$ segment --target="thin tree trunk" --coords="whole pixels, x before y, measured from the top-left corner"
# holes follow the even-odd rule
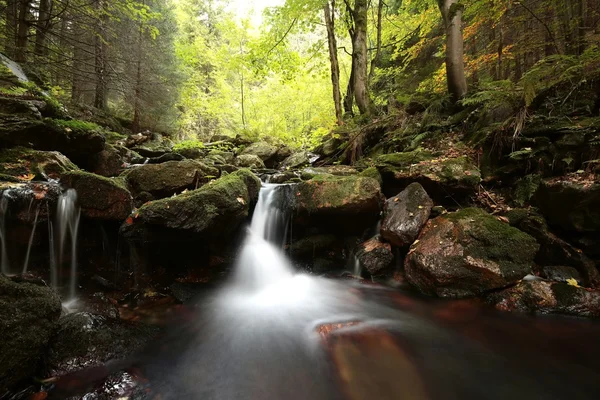
[[[5,19],[6,40],[4,48],[6,55],[11,58],[15,56],[16,44],[18,21],[18,0],[6,0]]]
[[[335,24],[334,20],[335,4],[335,0],[332,0],[330,4],[329,0],[324,7],[324,15],[327,31],[329,50],[329,54],[331,69],[331,76],[333,96],[337,123],[339,125],[343,125],[340,84],[340,74],[337,50],[337,42],[335,34]]]
[[[134,114],[132,124],[132,132],[137,133],[141,131],[141,107],[140,103],[142,83],[142,59],[143,55],[142,51],[143,41],[143,24],[141,20],[139,24],[138,44],[137,48],[136,77],[136,83],[134,96]]]
[[[106,57],[107,47],[104,41],[105,35],[105,29],[106,19],[104,15],[99,15],[98,23],[95,41],[95,64],[96,84],[94,106],[99,109],[103,110],[107,109],[108,95],[108,87],[106,65]],[[96,5],[100,14],[102,14],[104,5],[104,0],[97,0]]]
[[[18,22],[17,36],[16,47],[16,53],[15,58],[17,62],[23,63],[27,61],[27,50],[28,40],[29,22],[28,18],[30,10],[31,0],[21,0],[20,2]]]
[[[354,84],[355,76],[354,69],[355,71],[354,65],[354,61],[353,63],[347,87],[343,105],[345,114],[352,116],[354,115]]]
[[[377,12],[377,27],[376,46],[375,55],[372,61],[371,60],[371,65],[369,75],[369,82],[372,78],[376,67],[380,66],[381,58],[382,36],[382,24],[383,8],[384,4],[383,0],[379,0]],[[400,1],[400,7],[402,2]]]
[[[361,114],[365,114],[370,112],[371,105],[368,87],[368,77],[367,72],[368,68],[367,53],[367,22],[368,0],[355,0],[354,16],[355,34],[353,44],[353,60],[355,60],[354,94],[356,102]]]
[[[458,4],[458,0],[438,0],[438,4],[446,27],[446,35],[447,39],[446,46],[446,65],[447,81],[449,93],[454,101],[459,100],[465,96],[467,92],[467,85],[464,67],[464,54],[462,28],[462,16],[463,6]]]
[[[48,54],[46,43],[47,34],[50,28],[51,24],[50,17],[52,6],[52,0],[40,0],[38,18],[36,24],[36,31],[34,53],[37,56],[44,57]]]

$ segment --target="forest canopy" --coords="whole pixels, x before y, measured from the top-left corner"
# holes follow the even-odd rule
[[[593,0],[475,0],[471,1],[447,0],[287,0],[263,11],[261,26],[253,26],[253,18],[240,17],[226,0],[6,0],[0,3],[3,13],[0,31],[4,54],[22,64],[39,85],[64,104],[110,112],[127,123],[134,133],[147,129],[164,132],[180,140],[210,140],[213,136],[242,134],[256,140],[260,137],[309,149],[336,126],[357,124],[363,117],[395,113],[409,106],[428,107],[434,104],[498,104],[502,102],[527,107],[542,90],[562,80],[576,85],[588,74],[597,73],[600,62],[600,4]]]

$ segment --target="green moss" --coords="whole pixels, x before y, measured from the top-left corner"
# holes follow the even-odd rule
[[[370,205],[378,202],[380,191],[380,185],[378,181],[370,177],[354,176],[349,176],[343,177],[335,176],[319,175],[311,180],[303,183],[297,186],[297,190],[298,194],[297,199],[301,208],[309,212],[314,212],[321,209],[326,209],[331,211],[354,206],[358,208],[366,204]]]
[[[126,181],[123,176],[116,177],[110,178],[88,172],[82,171],[71,171],[63,175],[65,178],[83,180],[96,183],[97,184],[99,182],[108,185],[114,185],[124,190],[129,191],[127,187]]]
[[[113,143],[113,144],[121,140],[123,140],[127,139],[127,136],[125,135],[120,134],[116,132],[115,132],[110,131],[105,134],[106,139],[108,143]]]
[[[74,131],[102,131],[102,128],[98,125],[94,123],[80,120],[70,120],[52,119],[51,121],[56,125],[61,126],[59,127],[71,129]]]
[[[441,163],[442,166],[439,174],[442,183],[447,183],[462,182],[468,186],[477,186],[481,181],[480,171],[474,167],[466,157],[459,157],[446,160]]]
[[[177,152],[196,149],[201,150],[205,148],[205,147],[204,143],[198,140],[186,140],[176,144],[173,148],[173,151]]]
[[[373,167],[369,167],[361,172],[359,176],[372,178],[378,181],[380,185],[383,183],[381,175],[377,169],[378,168]]]
[[[388,154],[380,156],[376,158],[376,165],[387,165],[402,168],[408,167],[414,164],[432,159],[435,156],[430,151],[421,149],[417,149],[410,152],[396,153]]]

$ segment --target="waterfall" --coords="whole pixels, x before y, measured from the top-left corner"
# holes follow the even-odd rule
[[[23,269],[23,274],[27,273],[30,255],[37,224],[38,219],[40,210],[40,209],[39,205],[36,209],[36,211],[29,240]],[[31,209],[31,204],[30,207]]]
[[[60,271],[63,261],[67,235],[69,234],[71,242],[71,265],[68,289],[68,295],[70,300],[74,299],[76,294],[77,270],[77,238],[80,216],[80,210],[77,204],[77,192],[72,188],[61,194],[58,200],[55,229],[53,233],[52,224],[50,221],[50,238],[52,255],[55,259],[51,263],[51,278],[53,287],[59,289],[61,276]],[[53,245],[57,245],[57,253],[53,250]]]

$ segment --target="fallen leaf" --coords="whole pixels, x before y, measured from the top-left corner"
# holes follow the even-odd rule
[[[246,204],[245,200],[241,197],[238,197],[237,200],[240,204],[244,205]]]
[[[131,216],[126,219],[126,224],[129,225],[133,224],[133,222],[134,222],[132,217]]]
[[[498,216],[497,219],[502,222],[507,223],[509,223],[509,219],[503,216]]]
[[[578,287],[579,287],[578,283],[577,282],[574,278],[570,278],[566,280],[567,284],[571,286]]]

